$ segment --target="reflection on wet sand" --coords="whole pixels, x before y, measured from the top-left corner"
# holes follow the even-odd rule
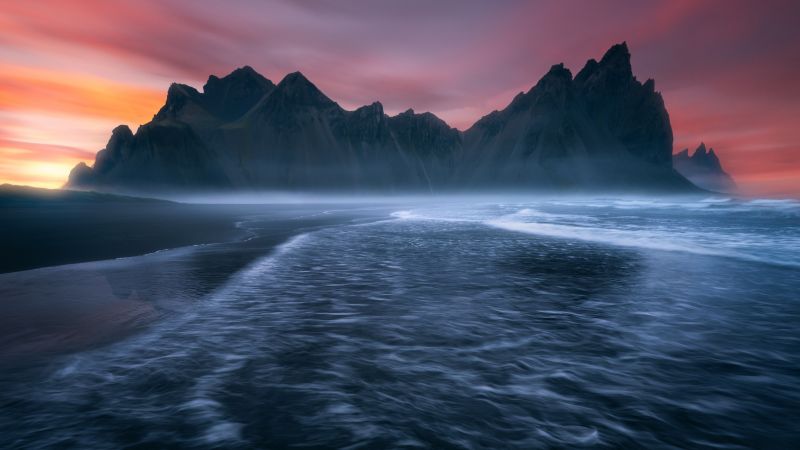
[[[153,304],[142,300],[137,292],[133,291],[124,296],[115,293],[110,281],[101,271],[76,269],[58,270],[51,269],[18,275],[9,280],[3,280],[0,295],[3,299],[0,328],[0,365],[20,364],[30,359],[61,352],[74,351],[121,337],[145,326],[160,316]]]
[[[141,256],[37,269],[0,275],[0,366],[24,365],[54,355],[94,347],[123,337],[139,330],[163,316],[192,310],[194,304],[256,258],[268,253],[277,245],[301,231],[350,220],[369,217],[369,213],[334,213],[308,217],[308,207],[285,208],[276,212],[269,209],[259,213],[257,208],[242,218],[242,225],[247,231],[245,239],[234,242],[201,245],[161,251]]]

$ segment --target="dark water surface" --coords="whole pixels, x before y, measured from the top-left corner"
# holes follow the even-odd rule
[[[253,234],[247,242],[177,250],[136,258],[0,275],[2,293],[50,311],[81,309],[62,296],[101,313],[68,321],[42,318],[31,338],[17,322],[3,343],[8,362],[0,379],[0,448],[231,447],[300,448],[796,448],[800,442],[800,206],[796,203],[707,199],[702,201],[582,200],[452,203],[395,206],[332,206],[296,214],[255,214],[242,224]],[[41,333],[48,323],[57,331]]]

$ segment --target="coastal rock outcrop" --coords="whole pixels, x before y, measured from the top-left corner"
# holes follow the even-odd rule
[[[685,149],[673,156],[673,164],[676,170],[696,185],[704,189],[716,192],[728,193],[736,191],[737,187],[733,179],[723,168],[718,157],[713,148],[707,149],[704,143],[701,143],[690,157],[689,150]]]

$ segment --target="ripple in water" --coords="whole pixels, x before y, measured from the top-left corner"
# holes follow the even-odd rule
[[[717,228],[714,210],[686,218],[666,206],[649,215],[624,219],[633,205],[612,205],[598,213],[574,206],[494,205],[476,209],[405,210],[382,222],[328,228],[299,235],[235,275],[189,312],[169,317],[146,332],[107,347],[69,356],[35,382],[3,381],[2,443],[4,447],[114,448],[138,445],[205,447],[456,448],[789,448],[798,442],[799,409],[798,272],[792,265],[763,263],[736,256],[753,248],[735,248],[736,254],[699,252],[686,248],[608,241],[608,233],[690,229],[695,220]],[[551,232],[546,225],[585,228],[586,238]],[[538,229],[497,228],[511,220]],[[741,208],[726,202],[706,202],[710,207]],[[755,218],[748,233],[762,233]],[[724,235],[699,238],[726,242]]]

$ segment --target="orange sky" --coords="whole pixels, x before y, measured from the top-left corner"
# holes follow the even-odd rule
[[[329,1],[216,2],[209,0],[90,0],[79,2],[43,0],[34,2],[6,2],[0,9],[0,132],[0,181],[56,188],[64,183],[71,167],[82,160],[90,164],[117,124],[126,123],[133,128],[148,121],[163,103],[169,83],[177,80],[200,88],[209,74],[223,75],[240,66],[249,64],[276,83],[286,73],[299,69],[331,97],[350,109],[379,99],[390,114],[407,109],[430,110],[462,130],[491,110],[504,107],[517,92],[529,89],[551,65],[562,61],[576,73],[588,58],[598,58],[610,44],[626,40],[632,50],[634,71],[640,79],[654,78],[665,99],[675,132],[675,150],[697,146],[701,140],[714,147],[742,189],[749,194],[800,197],[800,131],[795,124],[800,114],[800,4],[787,0],[752,1],[740,0],[669,0],[585,2],[574,0],[483,2],[448,0],[375,3],[367,0]]]
[[[134,124],[146,122],[163,102],[163,93],[156,90],[134,86],[88,75],[61,72],[0,63],[0,156],[0,181],[47,187],[57,187],[64,183],[66,173],[78,162],[93,160],[95,151],[101,148],[107,137],[109,128],[121,122]]]

